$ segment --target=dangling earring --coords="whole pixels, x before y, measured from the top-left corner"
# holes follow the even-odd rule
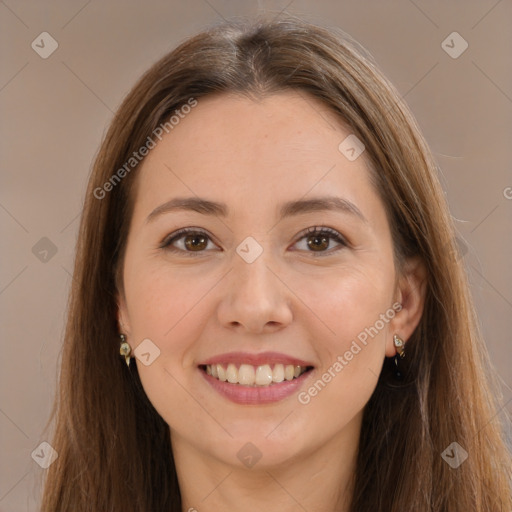
[[[129,367],[130,363],[130,357],[131,349],[130,345],[126,342],[126,337],[124,334],[120,334],[121,343],[120,344],[120,355],[125,357],[125,360],[128,367]]]
[[[393,338],[394,345],[397,351],[397,353],[394,357],[395,371],[395,375],[398,381],[403,379],[403,375],[402,371],[400,367],[399,361],[405,357],[404,342],[400,337],[395,334]]]
[[[398,354],[402,359],[405,357],[404,342],[400,337],[395,334],[393,339],[395,348],[397,349]]]

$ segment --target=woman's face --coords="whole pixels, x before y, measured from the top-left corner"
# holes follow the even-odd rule
[[[406,339],[412,329],[395,303],[403,299],[395,284],[392,240],[383,204],[371,184],[365,161],[351,138],[343,142],[350,134],[318,100],[303,94],[284,92],[257,101],[230,94],[202,98],[149,153],[141,167],[124,263],[124,295],[119,298],[121,328],[135,352],[137,366],[147,397],[170,427],[173,447],[194,452],[217,462],[249,467],[253,460],[268,467],[313,454],[320,448],[357,440],[362,412],[376,385],[384,357],[394,355],[392,336],[396,332]],[[177,234],[184,227],[191,232]]]

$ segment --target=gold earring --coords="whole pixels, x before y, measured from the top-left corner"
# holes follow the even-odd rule
[[[404,342],[400,337],[395,334],[393,338],[394,345],[397,351],[399,356],[403,359],[405,357]]]
[[[125,360],[128,367],[129,367],[130,363],[130,359],[131,347],[126,341],[126,337],[124,334],[120,334],[121,343],[120,346],[120,355],[125,357]]]

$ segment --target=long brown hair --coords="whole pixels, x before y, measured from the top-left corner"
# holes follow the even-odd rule
[[[113,183],[112,177],[156,128],[192,98],[198,101],[212,93],[236,92],[254,97],[290,89],[319,98],[366,145],[365,155],[373,182],[386,207],[393,237],[397,272],[408,257],[417,256],[424,262],[428,275],[424,311],[420,323],[409,340],[404,381],[396,383],[386,360],[375,391],[364,412],[351,510],[355,512],[510,511],[512,507],[510,484],[510,460],[497,419],[496,388],[490,386],[491,371],[476,320],[463,263],[458,256],[453,223],[438,179],[436,165],[407,106],[364,51],[338,29],[325,29],[289,16],[269,21],[261,18],[247,22],[229,22],[213,27],[188,40],[156,63],[139,81],[121,104],[103,141],[90,178],[82,216],[62,356],[59,391],[54,408],[55,432],[52,444],[59,456],[48,470],[43,499],[42,512],[71,511],[181,511],[181,498],[170,443],[169,427],[152,406],[144,392],[134,363],[129,371],[119,353],[116,294],[122,291],[122,264],[135,193],[136,166]],[[455,441],[469,454],[459,468],[452,468],[440,455]]]

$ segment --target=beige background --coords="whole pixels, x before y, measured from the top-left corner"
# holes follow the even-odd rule
[[[207,0],[131,2],[0,0],[0,58],[1,157],[0,220],[3,252],[0,269],[1,346],[0,361],[0,512],[38,511],[38,480],[43,472],[30,455],[44,439],[42,432],[52,404],[78,220],[90,166],[112,114],[136,79],[157,59],[183,39],[215,20],[267,10],[303,15],[310,20],[339,26],[364,44],[413,109],[442,170],[442,181],[457,224],[481,324],[496,371],[504,382],[500,419],[512,411],[512,360],[509,347],[512,324],[512,227],[512,184],[511,161],[512,122],[512,68],[510,63],[512,4],[511,0],[469,1],[263,1],[255,2]],[[30,46],[42,31],[49,32],[60,46],[48,59],[42,59]],[[467,50],[455,60],[440,45],[455,30],[470,44]],[[46,236],[58,252],[48,252],[46,262],[40,260],[49,241],[38,242]]]

